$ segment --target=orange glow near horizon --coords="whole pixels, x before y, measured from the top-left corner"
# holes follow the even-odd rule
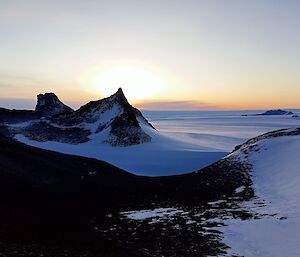
[[[81,80],[87,92],[96,96],[102,96],[107,97],[115,93],[119,87],[121,87],[129,101],[142,101],[146,99],[159,98],[160,96],[167,87],[166,82],[156,73],[151,68],[136,64],[126,63],[118,63],[116,64],[109,64],[105,66],[93,68],[86,72],[85,76]]]
[[[92,91],[98,92],[102,95],[108,96],[116,92],[119,87],[122,87],[125,93],[128,100],[133,101],[146,99],[156,97],[166,87],[166,83],[158,76],[152,72],[140,66],[124,65],[115,65],[107,68],[95,73],[91,79],[92,83]]]
[[[231,103],[207,104],[195,101],[176,101],[169,100],[161,101],[157,101],[134,101],[130,103],[136,107],[143,110],[225,110],[223,111],[230,110],[259,110],[282,109],[300,109],[300,106],[297,101],[292,103],[288,102],[279,102],[275,104],[271,102],[266,103],[262,104],[248,103],[241,104],[237,103],[235,104]]]
[[[86,72],[77,73],[77,84],[72,85],[63,81],[59,83],[47,82],[47,79],[39,83],[40,87],[30,90],[22,86],[23,80],[17,82],[15,86],[20,85],[20,90],[11,92],[10,87],[2,91],[0,99],[0,107],[6,107],[2,103],[8,103],[7,99],[11,99],[12,103],[8,105],[13,107],[13,101],[24,101],[34,107],[36,94],[48,92],[54,92],[62,101],[76,109],[82,105],[90,101],[97,100],[107,97],[116,92],[119,87],[122,87],[125,95],[130,103],[138,108],[146,110],[250,110],[285,109],[293,109],[300,108],[300,103],[299,98],[300,92],[300,88],[296,86],[295,81],[290,81],[290,86],[284,86],[285,82],[284,80],[274,82],[265,80],[264,83],[260,83],[259,78],[248,80],[246,85],[241,79],[236,79],[233,84],[219,77],[215,78],[216,82],[212,82],[208,80],[209,75],[213,77],[213,74],[199,75],[198,79],[196,80],[182,78],[182,74],[167,72],[161,68],[154,68],[143,63],[135,63],[128,61],[118,61],[88,68]],[[7,84],[13,84],[9,81],[4,81]],[[56,87],[52,87],[54,83]],[[1,102],[1,98],[5,100]]]
[[[164,90],[164,94],[159,94],[155,97],[144,98],[140,99],[132,97],[133,98],[128,97],[128,91],[126,87],[122,87],[125,95],[130,103],[137,108],[144,110],[257,110],[280,109],[296,109],[300,108],[299,101],[296,94],[293,98],[280,97],[273,94],[268,97],[265,95],[257,96],[254,102],[253,97],[233,96],[232,98],[220,97],[209,97],[202,94],[193,92],[190,98],[186,97],[187,92],[181,97],[172,93],[172,89]],[[106,93],[90,92],[78,90],[67,90],[63,89],[59,90],[55,90],[48,89],[41,91],[37,91],[32,94],[26,94],[12,98],[8,96],[0,98],[0,102],[9,103],[10,108],[14,108],[14,102],[17,103],[31,103],[30,106],[35,107],[36,96],[38,93],[53,92],[65,103],[76,109],[90,101],[98,100],[109,96],[117,90],[117,86],[116,88]],[[6,107],[6,106],[0,103],[0,107]],[[169,98],[165,98],[166,95],[169,95]],[[16,104],[16,106],[20,106],[20,104]],[[29,106],[28,104],[23,106]]]

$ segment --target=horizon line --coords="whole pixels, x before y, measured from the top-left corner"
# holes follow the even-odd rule
[[[289,110],[300,110],[300,106],[298,107],[284,107],[264,108],[229,108],[224,107],[214,108],[215,107],[209,108],[205,107],[201,108],[177,108],[179,109],[173,108],[160,108],[162,109],[156,108],[143,108],[142,104],[136,104],[131,104],[142,111],[166,111],[173,112],[180,111],[184,112],[191,111],[212,111],[210,112],[217,111],[253,111],[274,110],[278,109]],[[0,108],[12,110],[35,110],[36,100],[27,98],[0,98]],[[70,106],[75,110],[78,110],[81,106],[85,104],[77,101],[62,101]],[[168,103],[168,101],[165,102]]]

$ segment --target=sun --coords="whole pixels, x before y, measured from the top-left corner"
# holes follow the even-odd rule
[[[101,71],[95,74],[94,85],[95,90],[104,96],[108,96],[116,92],[119,87],[123,87],[122,88],[128,100],[141,100],[154,97],[166,86],[163,80],[152,72],[141,67],[135,66],[125,66],[114,66]]]

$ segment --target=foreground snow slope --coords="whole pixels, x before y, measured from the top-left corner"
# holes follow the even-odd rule
[[[226,152],[216,150],[212,148],[204,147],[190,143],[174,139],[169,136],[142,125],[143,130],[152,138],[151,142],[144,144],[135,145],[124,147],[115,147],[108,144],[102,144],[100,143],[106,135],[100,134],[95,134],[90,137],[90,141],[76,145],[56,142],[40,142],[31,140],[19,134],[15,136],[17,140],[32,146],[55,151],[62,153],[71,154],[103,160],[132,173],[139,175],[155,176],[179,174],[191,172],[207,166],[213,163],[226,155]]]
[[[257,195],[261,200],[266,202],[266,206],[256,210],[260,213],[268,215],[261,219],[241,221],[242,220],[231,220],[227,222],[228,227],[224,228],[225,236],[225,243],[232,247],[230,254],[238,254],[244,256],[300,256],[300,169],[300,129],[290,129],[266,134],[255,139],[249,141],[236,151],[229,155],[239,158],[240,161],[248,163],[252,166],[253,180],[253,186]]]

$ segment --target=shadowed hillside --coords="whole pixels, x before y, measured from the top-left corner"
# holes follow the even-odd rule
[[[94,232],[91,228],[90,220],[97,219],[97,226],[105,226],[106,222],[104,217],[108,213],[117,213],[121,210],[132,208],[151,208],[163,203],[188,206],[202,204],[209,200],[217,199],[222,196],[232,194],[239,185],[249,183],[249,179],[244,171],[243,167],[237,167],[225,161],[221,161],[199,172],[185,175],[166,177],[141,177],[130,174],[102,161],[80,157],[61,154],[28,146],[4,137],[0,137],[0,196],[1,202],[0,217],[2,221],[0,227],[0,248],[7,252],[9,247],[13,247],[19,251],[36,249],[37,254],[46,252],[50,256],[61,256],[54,251],[61,252],[63,248],[72,253],[63,256],[78,256],[83,252],[92,256],[106,256],[107,252],[111,256],[135,256],[136,249],[127,249],[126,254],[122,251],[117,241],[112,241],[108,243],[106,238]]]

